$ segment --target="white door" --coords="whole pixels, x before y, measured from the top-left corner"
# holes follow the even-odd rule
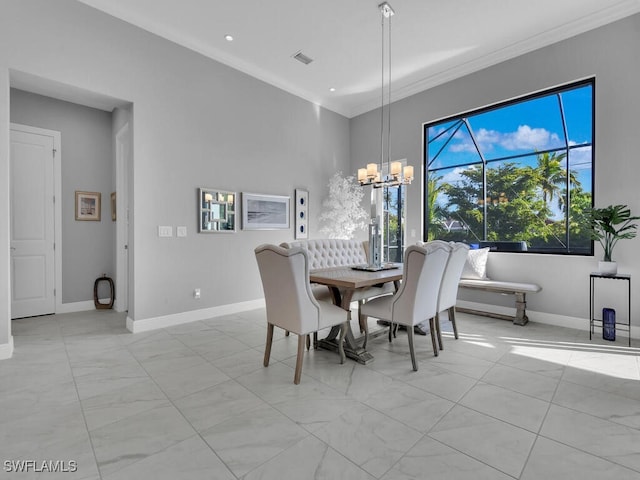
[[[54,226],[54,136],[32,133],[15,129],[11,127],[10,174],[10,198],[11,220],[10,232],[11,264],[11,318],[17,318],[55,313]]]

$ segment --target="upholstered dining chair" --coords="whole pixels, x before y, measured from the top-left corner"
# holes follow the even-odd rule
[[[273,337],[274,325],[298,335],[298,344],[294,383],[299,385],[301,374],[305,341],[308,334],[326,328],[341,325],[340,334],[338,343],[341,363],[344,363],[345,356],[343,348],[343,341],[349,319],[349,312],[331,303],[316,300],[311,291],[309,279],[309,263],[307,253],[301,248],[286,249],[275,245],[261,245],[254,250],[259,269],[265,296],[267,319],[267,335],[264,359],[264,366],[268,367]]]
[[[414,348],[414,326],[428,319],[430,324],[430,331],[434,355],[438,356],[438,347],[436,343],[436,334],[434,326],[434,318],[438,312],[438,300],[443,274],[449,255],[449,249],[442,245],[427,245],[423,247],[412,245],[407,248],[404,255],[403,279],[400,287],[395,294],[376,298],[368,301],[362,307],[363,315],[373,317],[391,322],[391,329],[396,323],[407,327],[408,340],[413,370],[418,371]]]
[[[452,325],[455,339],[458,339],[458,333],[455,315],[455,307],[457,299],[458,285],[463,271],[467,256],[470,247],[464,243],[458,242],[454,242],[448,243],[440,241],[428,242],[441,245],[446,243],[450,250],[448,259],[443,276],[438,303],[438,312],[435,318],[435,324],[439,347],[441,351],[443,346],[440,322],[440,313],[447,310],[449,319]]]

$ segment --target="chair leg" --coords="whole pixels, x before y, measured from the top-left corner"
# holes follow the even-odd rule
[[[306,341],[306,348],[308,352],[310,349],[311,339],[309,334],[308,334],[304,337],[306,337],[305,343]]]
[[[318,348],[318,334],[319,333],[315,332],[313,334],[313,344],[314,350],[317,350]]]
[[[389,325],[388,340],[390,344],[392,341],[392,336],[393,326],[394,326],[392,322],[391,321]]]
[[[435,324],[434,319],[433,317],[429,319],[430,333],[434,354],[434,356],[438,356],[438,348],[436,338],[437,333],[435,331]]]
[[[300,382],[301,372],[302,368],[304,351],[305,343],[305,339],[308,335],[298,335],[298,342],[297,357],[294,378],[294,384],[299,384]]]
[[[338,344],[338,349],[340,357],[340,364],[344,364],[346,356],[345,357],[344,346],[344,342],[346,334],[348,327],[348,322],[345,322],[345,323],[341,325],[340,330]]]
[[[450,321],[451,321],[454,333],[454,338],[458,340],[458,332],[456,323],[455,312],[455,306],[451,306],[453,307],[450,307],[448,312]]]
[[[289,336],[290,334],[290,333],[287,329],[285,332],[285,336]]]
[[[418,370],[418,367],[415,356],[414,343],[414,335],[413,326],[407,326],[408,340],[410,353],[412,364],[413,370],[416,371]]]
[[[364,304],[364,299],[363,301],[362,299],[358,301],[358,317],[360,329],[361,334],[366,332],[366,318],[361,312],[362,307]]]
[[[274,325],[269,323],[268,323],[266,343],[265,348],[265,352],[263,364],[266,368],[269,364],[270,355],[271,349],[274,329]]]
[[[443,344],[441,332],[441,326],[440,322],[439,313],[437,313],[435,317],[435,325],[436,329],[439,348],[441,350],[443,350]]]

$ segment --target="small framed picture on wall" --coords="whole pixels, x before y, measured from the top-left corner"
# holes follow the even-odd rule
[[[75,191],[75,220],[80,221],[101,221],[101,193],[98,192]]]

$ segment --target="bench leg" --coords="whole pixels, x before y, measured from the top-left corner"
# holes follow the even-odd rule
[[[516,314],[513,323],[516,325],[520,325],[522,326],[528,324],[528,318],[526,314],[526,293],[516,293]]]

